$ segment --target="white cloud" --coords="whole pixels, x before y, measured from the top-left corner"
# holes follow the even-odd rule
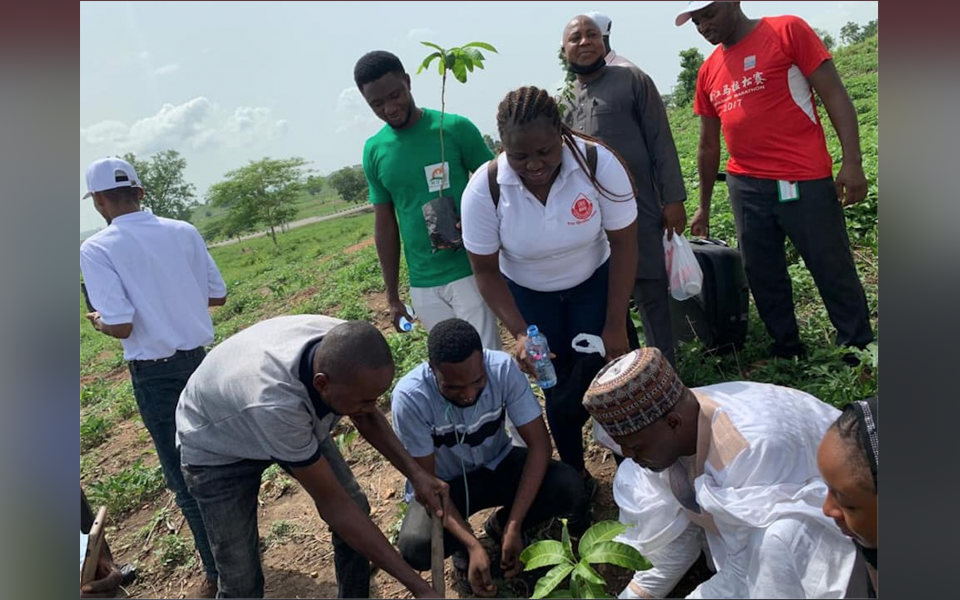
[[[237,107],[232,115],[225,120],[224,133],[235,143],[251,143],[272,140],[284,134],[288,127],[288,121],[281,119],[274,119],[272,109],[264,107]]]
[[[107,145],[114,152],[130,151],[147,154],[166,149],[192,149],[199,150],[222,146],[249,146],[274,140],[286,132],[288,125],[286,120],[274,118],[272,109],[264,107],[237,107],[231,113],[212,103],[208,98],[201,96],[179,105],[166,104],[155,114],[138,120],[131,125],[115,120],[101,121],[80,130],[81,139],[92,146]]]
[[[342,90],[338,96],[337,107],[337,112],[347,112],[356,111],[367,106],[366,102],[358,88],[353,85]]]
[[[152,54],[148,51],[144,50],[145,51],[141,51],[138,55],[139,59],[144,61],[148,60],[152,58]]]
[[[334,133],[343,133],[357,129],[370,129],[377,124],[378,120],[369,108],[359,89],[353,86],[342,89],[338,97],[336,111],[338,115],[338,123]]]
[[[81,130],[81,134],[89,144],[93,145],[110,144],[114,144],[125,137],[129,131],[128,126],[121,122],[117,121],[106,120],[97,123],[87,128]]]
[[[407,35],[408,39],[415,41],[433,41],[438,35],[438,33],[428,28],[414,28],[409,31]]]
[[[180,65],[175,63],[171,63],[162,66],[154,70],[153,73],[154,76],[161,76],[170,74],[174,73],[180,69]]]

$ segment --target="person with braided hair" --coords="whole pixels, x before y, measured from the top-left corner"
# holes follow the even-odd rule
[[[532,362],[525,351],[527,325],[535,324],[548,339],[559,378],[558,385],[545,391],[548,422],[561,460],[579,470],[591,495],[597,485],[584,467],[582,427],[589,417],[579,401],[593,376],[605,363],[639,345],[628,315],[628,304],[637,264],[636,205],[631,177],[615,153],[598,140],[577,134],[562,123],[556,102],[546,90],[524,86],[508,93],[498,107],[497,122],[503,150],[499,156],[477,170],[466,187],[462,203],[463,238],[481,294],[516,340],[516,355],[524,372],[533,373]],[[576,358],[571,342],[581,332],[602,337],[606,356],[581,354]]]
[[[849,403],[824,436],[818,451],[818,465],[823,478],[828,487],[828,493],[823,504],[823,513],[834,520],[841,531],[856,543],[867,564],[866,568],[872,590],[868,588],[868,597],[876,597],[878,588],[878,397]]]

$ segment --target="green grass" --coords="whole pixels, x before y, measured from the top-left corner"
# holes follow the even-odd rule
[[[160,467],[145,467],[139,459],[136,463],[111,476],[86,483],[85,490],[93,506],[106,506],[111,518],[118,519],[157,495],[164,489],[164,478]]]

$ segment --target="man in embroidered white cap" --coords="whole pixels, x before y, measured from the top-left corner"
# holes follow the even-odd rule
[[[610,363],[597,374],[582,403],[627,459],[619,468],[614,483],[614,496],[627,530],[620,540],[635,546],[654,567],[637,573],[619,598],[665,597],[705,549],[716,574],[693,590],[690,598],[841,598],[846,593],[856,557],[854,548],[820,509],[828,491],[818,472],[816,452],[820,440],[840,412],[802,391],[762,383],[732,382],[692,389],[685,387],[670,365],[656,348],[641,348]]]
[[[180,453],[176,445],[175,410],[187,380],[205,356],[205,346],[214,342],[214,330],[208,307],[225,304],[226,286],[198,230],[188,222],[158,217],[140,208],[145,191],[132,164],[114,157],[97,160],[86,170],[87,198],[92,197],[94,205],[108,226],[86,240],[80,247],[81,270],[92,310],[86,316],[96,330],[121,341],[142,422],[152,438],[166,483],[191,529],[206,577],[197,589],[186,591],[192,598],[213,598],[217,590],[218,573],[197,502],[188,491],[180,468]]]

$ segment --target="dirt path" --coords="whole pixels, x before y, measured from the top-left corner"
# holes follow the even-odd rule
[[[330,220],[363,212],[373,210],[371,205],[366,204],[361,206],[336,213],[328,215],[311,217],[291,222],[286,225],[287,230],[297,228],[319,222]],[[215,247],[225,246],[251,239],[262,237],[269,235],[269,230],[259,232],[242,236],[239,239],[235,238],[214,243],[208,246]]]

